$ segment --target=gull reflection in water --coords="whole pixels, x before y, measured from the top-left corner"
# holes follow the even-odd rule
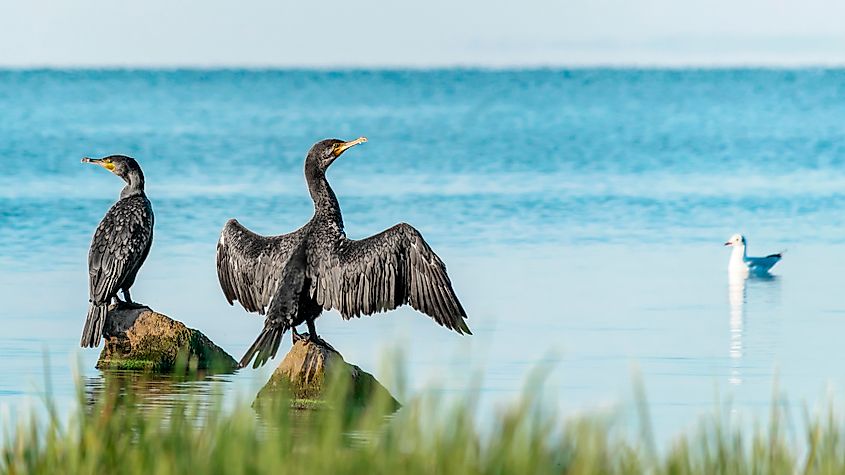
[[[728,293],[730,308],[730,345],[729,354],[731,361],[731,370],[729,379],[729,383],[733,385],[740,385],[742,382],[740,365],[743,354],[743,344],[742,340],[745,315],[746,287],[746,282],[748,278],[748,272],[740,272],[729,272]]]
[[[778,277],[770,274],[756,274],[745,271],[728,271],[728,296],[730,308],[729,318],[730,332],[729,355],[731,362],[729,381],[730,385],[741,385],[743,381],[742,362],[747,350],[744,338],[746,331],[746,325],[749,281],[755,287],[762,287],[757,289],[764,291],[757,300],[766,305],[774,304],[779,285],[772,285],[777,283]]]

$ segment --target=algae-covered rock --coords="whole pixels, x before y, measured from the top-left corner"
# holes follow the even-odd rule
[[[231,371],[237,368],[237,361],[201,333],[147,307],[128,308],[124,307],[110,307],[104,331],[105,345],[95,366],[99,369],[114,369],[168,372],[181,367],[187,370]]]
[[[274,372],[267,384],[259,392],[254,405],[259,406],[266,402],[283,398],[289,398],[293,408],[304,409],[319,406],[330,382],[348,385],[348,394],[352,403],[365,403],[381,398],[393,410],[399,409],[400,405],[384,386],[379,383],[374,377],[357,366],[347,363],[337,351],[325,342],[318,342],[302,339],[294,345]]]

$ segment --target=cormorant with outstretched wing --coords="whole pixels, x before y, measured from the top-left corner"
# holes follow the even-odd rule
[[[255,358],[254,367],[260,366],[275,355],[285,330],[291,329],[294,342],[299,338],[295,327],[306,322],[310,339],[318,340],[314,320],[325,310],[336,309],[346,319],[393,309],[406,304],[430,316],[439,324],[462,334],[472,334],[465,321],[467,316],[453,289],[444,264],[414,227],[403,223],[366,239],[352,241],[346,237],[338,201],[325,176],[326,170],[344,151],[367,140],[363,137],[349,142],[333,139],[320,141],[311,148],[305,160],[305,176],[315,208],[313,218],[300,229],[289,234],[267,237],[254,234],[232,219],[223,228],[217,248],[217,268],[219,281],[229,304],[237,299],[246,310],[266,315],[264,329],[240,361],[243,367]]]

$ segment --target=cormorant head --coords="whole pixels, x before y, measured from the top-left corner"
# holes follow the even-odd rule
[[[125,180],[129,183],[131,174],[138,175],[143,179],[143,174],[139,165],[135,159],[124,155],[112,155],[98,159],[94,159],[86,157],[82,159],[82,163],[91,163],[99,165]]]
[[[319,170],[324,171],[343,153],[350,148],[356,145],[367,142],[366,137],[358,137],[360,138],[347,142],[337,139],[328,139],[320,141],[313,145],[308,154],[306,160],[306,166],[310,164],[316,165]]]
[[[745,246],[746,244],[746,240],[744,236],[740,234],[734,234],[725,244],[725,246]]]

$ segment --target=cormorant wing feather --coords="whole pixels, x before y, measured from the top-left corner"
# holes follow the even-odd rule
[[[148,200],[142,196],[133,196],[119,200],[110,208],[96,229],[89,251],[89,296],[93,303],[103,304],[118,291],[129,273],[140,265],[148,253],[153,234],[153,214]]]
[[[265,237],[252,232],[232,218],[225,224],[218,242],[216,259],[218,279],[227,301],[231,304],[236,300],[248,311],[264,314],[280,282],[283,269],[290,255],[299,243],[301,230],[285,235]]]
[[[310,295],[325,309],[336,308],[345,319],[393,309],[407,303],[416,309],[430,316],[439,324],[460,333],[472,334],[465,321],[467,315],[454,292],[444,264],[425,241],[419,231],[407,224],[401,223],[371,237],[361,240],[342,240],[330,256],[309,264],[307,274],[311,281]]]
[[[270,300],[263,330],[240,361],[240,366],[245,367],[255,356],[254,368],[261,366],[269,359],[275,356],[283,336],[287,329],[291,328],[299,309],[300,296],[303,290],[305,278],[305,260],[304,243],[300,243],[293,251],[280,274],[280,283]]]

